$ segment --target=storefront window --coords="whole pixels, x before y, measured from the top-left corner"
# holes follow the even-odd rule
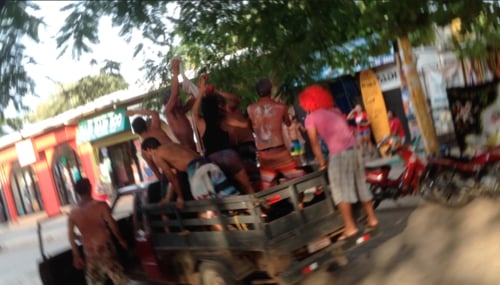
[[[134,141],[130,140],[116,144],[98,148],[99,153],[99,182],[97,186],[97,190],[101,194],[113,195],[115,190],[131,184],[135,184],[145,180],[145,176],[142,172],[144,162],[142,162],[142,158],[138,157],[136,145]]]
[[[11,186],[15,202],[18,215],[21,216],[44,210],[43,209],[43,204],[42,202],[37,178],[32,168],[28,166],[22,168],[18,165],[13,168],[13,171],[11,177]]]
[[[58,194],[61,205],[75,204],[77,201],[77,197],[74,191],[74,186],[76,181],[85,176],[80,160],[77,153],[67,144],[56,147],[52,171]]]

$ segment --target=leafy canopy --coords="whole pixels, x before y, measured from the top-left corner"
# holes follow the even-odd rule
[[[22,98],[26,95],[34,92],[34,87],[35,83],[25,69],[25,65],[35,63],[34,59],[26,54],[25,46],[20,40],[27,39],[39,42],[38,33],[39,26],[43,24],[42,20],[32,15],[32,12],[37,10],[38,6],[32,3],[21,1],[8,1],[0,7],[0,121],[4,122],[4,114],[5,108],[11,104],[18,110],[25,110],[29,109],[23,103]]]
[[[111,74],[101,72],[100,74],[92,76],[87,76],[68,86],[60,85],[60,91],[50,96],[46,101],[39,104],[33,116],[29,119],[32,121],[37,121],[49,118],[66,111],[92,101],[104,95],[127,88],[129,86],[121,75]]]

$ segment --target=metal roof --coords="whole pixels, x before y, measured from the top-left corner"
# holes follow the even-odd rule
[[[72,125],[76,125],[81,119],[102,111],[112,108],[129,105],[140,102],[150,91],[136,87],[129,88],[111,93],[98,98],[93,101],[62,113],[50,118],[23,126],[21,130],[0,137],[0,150],[17,142],[63,126]]]

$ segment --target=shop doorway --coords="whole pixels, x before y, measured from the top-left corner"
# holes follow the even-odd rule
[[[100,179],[99,192],[103,192],[109,195],[113,194],[116,189],[142,181],[142,176],[138,169],[140,169],[138,161],[136,148],[132,140],[109,146],[99,148],[99,161]]]
[[[56,146],[52,169],[59,199],[61,206],[71,204],[75,204],[77,201],[77,196],[73,189],[76,181],[85,176],[80,160],[76,152],[67,144],[64,144],[57,147]]]
[[[16,206],[17,214],[20,216],[22,216],[44,210],[39,187],[37,177],[31,166],[27,166],[22,168],[17,163],[13,168],[10,181],[11,183],[11,188]]]

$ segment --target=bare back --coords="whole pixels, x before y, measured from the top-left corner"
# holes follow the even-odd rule
[[[284,121],[284,117],[287,112],[287,108],[284,104],[276,102],[269,98],[261,98],[259,101],[248,106],[248,112],[256,137],[255,141],[258,150],[261,150],[284,145],[284,140],[282,132],[282,124]]]
[[[181,144],[188,146],[191,150],[196,150],[196,145],[194,141],[194,135],[192,127],[190,122],[187,117],[186,113],[184,111],[182,106],[177,106],[170,112],[166,112],[167,121],[172,130],[172,131]]]
[[[70,218],[81,233],[83,246],[87,257],[92,257],[99,253],[99,249],[111,242],[111,233],[108,227],[106,226],[105,217],[110,215],[108,206],[105,202],[93,200],[85,204],[79,205],[71,211],[69,218]]]
[[[161,144],[164,144],[172,141],[163,130],[164,129],[158,128],[151,128],[146,131],[140,134],[143,139],[150,137],[153,137],[157,139]]]
[[[164,144],[158,147],[154,152],[153,156],[156,164],[162,168],[167,167],[171,167],[177,170],[186,172],[189,164],[189,163],[195,159],[202,157],[197,153],[191,149],[183,145],[178,144],[171,142],[170,143]]]

